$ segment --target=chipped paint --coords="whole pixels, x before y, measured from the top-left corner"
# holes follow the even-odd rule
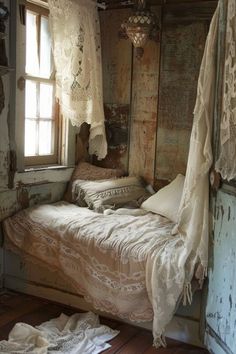
[[[13,96],[11,88],[11,82],[14,86],[14,76],[4,75],[0,80],[0,141],[0,222],[21,209],[40,203],[51,203],[59,200],[62,198],[67,182],[70,178],[73,168],[62,168],[46,169],[26,171],[22,173],[16,173],[15,130],[15,122],[14,109],[10,110],[11,103],[9,99]],[[2,285],[3,265],[3,255],[2,244],[0,244],[0,289]],[[9,45],[8,41],[9,35],[6,36],[6,48],[8,49]],[[9,7],[10,2],[5,0],[5,5]],[[12,11],[14,6],[12,1]],[[11,59],[14,63],[14,58]]]
[[[101,36],[103,58],[103,76],[104,98],[104,106],[107,138],[108,142],[108,154],[103,161],[93,161],[100,166],[113,168],[117,167],[121,168],[126,172],[128,168],[129,138],[129,124],[130,110],[131,86],[132,64],[132,47],[130,41],[121,39],[118,34],[121,24],[129,15],[131,9],[125,9],[121,10],[109,11],[100,12]]]
[[[47,203],[51,203],[56,202],[62,199],[64,193],[68,182],[55,182],[53,183],[49,183],[41,184],[37,185],[21,186],[16,189],[3,192],[0,193],[0,222],[6,218],[12,215],[16,212],[22,209],[38,204]]]
[[[95,163],[100,166],[104,167],[115,168],[120,168],[127,172],[128,164],[128,146],[129,140],[128,133],[129,127],[130,105],[128,104],[104,104],[105,118],[106,133],[107,137],[108,149],[108,153],[105,159],[101,161],[97,161],[95,158]]]
[[[206,342],[212,344],[208,346],[214,353],[219,354],[214,348],[214,338],[225,353],[236,353],[236,266],[236,239],[235,235],[236,215],[236,190],[234,195],[230,195],[223,190],[219,190],[215,201],[214,212],[215,221],[213,230],[214,234],[213,253],[211,263],[212,265],[209,272],[209,289],[207,306],[206,311],[206,316],[207,326],[210,330],[206,333]]]

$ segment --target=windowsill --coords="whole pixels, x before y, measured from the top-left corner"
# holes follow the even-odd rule
[[[74,166],[66,166],[54,165],[52,166],[37,166],[25,169],[25,170],[17,172],[15,175],[15,185],[30,185],[50,183],[65,183],[69,182],[72,173],[74,169]]]
[[[32,172],[53,170],[62,170],[74,168],[73,164],[72,166],[56,165],[51,165],[49,166],[33,166],[25,168],[23,171],[19,171],[18,173],[23,173]]]

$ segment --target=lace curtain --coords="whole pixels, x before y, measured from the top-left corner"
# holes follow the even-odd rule
[[[56,95],[59,99],[63,116],[71,120],[73,125],[80,126],[85,122],[90,124],[89,150],[90,154],[96,154],[100,159],[105,157],[107,152],[107,146],[104,122],[103,97],[102,82],[100,32],[99,19],[96,4],[90,0],[49,0],[50,21],[53,43],[53,48],[56,71]]]
[[[220,133],[220,155],[218,160],[216,163],[216,170],[220,172],[223,178],[229,180],[236,178],[236,4],[235,0],[228,0],[226,36],[225,42],[226,46],[224,69],[223,96],[223,102]]]

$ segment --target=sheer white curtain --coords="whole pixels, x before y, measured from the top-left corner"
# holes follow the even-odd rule
[[[225,45],[226,50],[225,55],[224,71],[223,94],[223,105],[221,118],[220,141],[220,155],[218,160],[216,163],[216,168],[221,174],[224,179],[230,180],[236,177],[236,0],[225,0],[228,4],[227,13],[227,19]]]
[[[49,0],[50,21],[53,43],[53,48],[56,71],[56,95],[60,101],[62,113],[64,117],[70,119],[73,125],[80,126],[84,122],[90,124],[90,129],[89,150],[90,154],[96,154],[100,159],[105,157],[107,152],[107,146],[104,123],[102,76],[101,49],[100,38],[100,28],[97,8],[96,3],[90,0]]]

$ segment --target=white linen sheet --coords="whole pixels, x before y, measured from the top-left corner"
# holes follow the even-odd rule
[[[18,323],[14,326],[9,335],[8,341],[0,341],[0,354],[6,354],[11,353],[18,354],[23,353],[42,354],[53,353],[62,354],[97,354],[111,347],[107,342],[119,334],[119,331],[113,330],[106,326],[100,325],[98,316],[90,312],[86,313],[77,313],[69,317],[62,313],[59,317],[43,323],[39,326],[33,327],[25,323]]]

